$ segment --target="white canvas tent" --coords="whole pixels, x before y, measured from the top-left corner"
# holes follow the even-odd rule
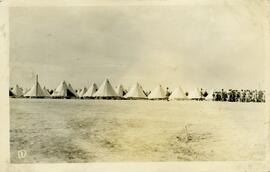
[[[11,91],[15,96],[16,97],[22,97],[23,96],[23,92],[19,86],[17,84]]]
[[[71,92],[77,97],[78,97],[78,95],[71,85],[72,84],[68,83],[68,87]]]
[[[94,83],[88,88],[87,92],[82,96],[85,98],[94,98],[94,94],[97,92],[98,88],[96,84]]]
[[[185,93],[181,87],[182,86],[178,86],[178,88],[177,86],[169,97],[169,100],[187,100],[188,98]]]
[[[51,96],[46,87],[44,85],[43,90],[45,97],[51,97]]]
[[[94,95],[94,97],[99,98],[115,98],[119,97],[113,88],[108,79],[105,79],[104,82],[103,82],[98,90]]]
[[[136,85],[135,83],[124,97],[130,99],[145,99],[147,98],[143,90],[142,86],[138,83],[136,83]]]
[[[148,95],[148,99],[154,100],[165,99],[166,99],[166,93],[162,87],[161,85],[158,85],[155,89],[151,91],[152,92]]]
[[[204,98],[207,100],[213,100],[213,97],[214,89],[209,90],[211,91],[207,91],[208,95]]]
[[[120,83],[120,85],[116,87],[116,92],[118,96],[123,97],[124,95],[124,89],[122,85]]]
[[[83,97],[83,95],[87,92],[87,88],[83,87],[85,88],[82,88],[78,95],[79,97]]]
[[[45,95],[42,88],[41,87],[38,81],[38,76],[36,76],[36,80],[34,85],[32,87],[24,96],[28,98],[44,98],[45,96]]]
[[[24,91],[22,87],[19,87],[22,93],[24,93]]]
[[[67,81],[62,81],[53,93],[52,96],[54,98],[76,98],[77,96],[76,92],[75,94],[73,90],[70,90],[70,88],[66,82]]]
[[[188,98],[194,100],[198,100],[202,99],[202,95],[200,89],[198,88],[196,88],[192,90],[188,93]]]
[[[31,90],[29,88],[25,88],[23,92],[24,95],[29,91]]]

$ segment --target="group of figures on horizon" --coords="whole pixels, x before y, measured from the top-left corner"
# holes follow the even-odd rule
[[[49,90],[45,87],[41,87],[38,81],[38,77],[36,77],[36,81],[31,89],[23,89],[17,85],[9,90],[9,96],[15,98],[49,98],[68,99],[72,98],[89,99],[139,99],[162,100],[206,100],[219,101],[242,102],[265,102],[265,92],[260,90],[259,91],[255,90],[240,90],[242,91],[234,90],[230,90],[226,91],[223,89],[220,91],[207,91],[202,89],[196,88],[188,92],[184,92],[180,86],[176,87],[173,91],[170,91],[168,87],[164,91],[163,86],[159,85],[154,89],[150,91],[145,91],[142,86],[138,83],[134,84],[129,90],[126,90],[121,84],[114,89],[109,80],[107,79],[103,82],[99,88],[94,82],[88,89],[84,87],[84,88],[78,90],[74,90],[70,84],[63,80],[55,90]]]
[[[227,91],[226,92],[223,88],[221,91],[217,91],[213,92],[212,96],[214,101],[221,101],[238,102],[265,102],[265,91],[261,90],[236,90],[230,89]]]

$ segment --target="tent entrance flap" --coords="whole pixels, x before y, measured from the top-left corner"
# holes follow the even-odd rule
[[[76,97],[68,88],[67,90],[67,97]]]

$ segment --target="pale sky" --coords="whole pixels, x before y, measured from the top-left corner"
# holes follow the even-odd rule
[[[258,8],[253,9],[248,6],[238,7],[225,3],[221,5],[198,5],[162,6],[116,6],[62,7],[14,7],[10,9],[10,85],[13,86],[17,83],[24,88],[32,86],[35,74],[39,74],[40,85],[55,89],[62,80],[70,82],[74,88],[88,87],[93,81],[99,85],[107,76],[113,85],[123,84],[126,89],[137,81],[146,89],[153,89],[158,83],[172,88],[180,84],[185,89],[197,87],[210,88],[254,88],[263,87],[265,71],[265,54],[263,18]]]

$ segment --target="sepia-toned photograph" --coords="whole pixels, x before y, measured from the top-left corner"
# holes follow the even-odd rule
[[[103,162],[173,162],[196,161],[264,161],[267,153],[268,134],[267,87],[266,77],[267,69],[265,17],[263,17],[263,4],[256,1],[245,1],[239,6],[234,5],[230,0],[223,3],[212,4],[152,5],[129,5],[67,6],[15,6],[9,8],[9,78],[10,162],[15,164],[26,163],[80,163]]]

